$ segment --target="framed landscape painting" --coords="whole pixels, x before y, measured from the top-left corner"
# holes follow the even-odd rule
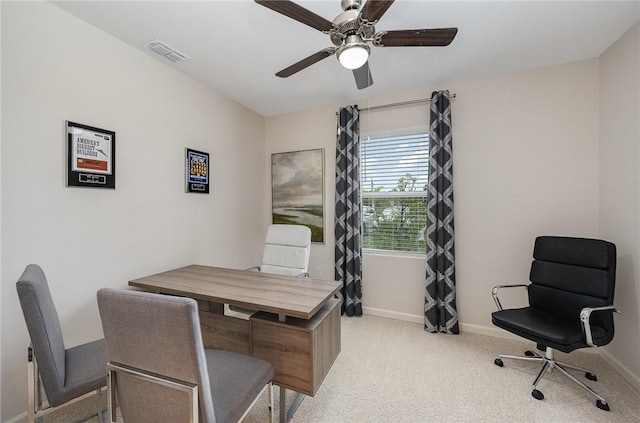
[[[272,154],[272,223],[277,224],[295,224],[307,226],[311,229],[312,237],[312,242],[324,243],[324,149],[307,150]]]

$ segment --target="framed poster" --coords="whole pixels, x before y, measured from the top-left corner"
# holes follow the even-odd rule
[[[115,189],[115,132],[67,121],[67,186],[74,186]]]
[[[314,149],[309,150],[281,153],[275,153],[271,155],[272,166],[271,170],[272,182],[272,223],[277,224],[295,224],[307,226],[311,229],[312,237],[312,242],[324,243],[324,149]]]
[[[204,152],[186,148],[186,193],[209,193],[209,154]]]

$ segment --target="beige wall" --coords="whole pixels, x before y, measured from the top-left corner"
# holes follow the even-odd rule
[[[640,391],[640,362],[638,350],[640,345],[640,158],[640,24],[636,24],[600,56],[600,204],[600,236],[617,244],[618,260],[615,303],[623,314],[616,317],[616,336],[604,354],[626,376],[632,375],[630,380]]]
[[[264,174],[264,118],[229,100],[165,64],[130,47],[48,3],[2,3],[2,257],[1,261],[2,375],[1,422],[26,411],[26,370],[25,353],[28,337],[15,292],[15,283],[27,263],[39,263],[45,270],[60,317],[67,347],[103,336],[94,295],[100,287],[123,287],[132,278],[195,262],[242,268],[259,263],[264,238],[263,223],[254,219],[264,207],[265,191],[260,182]],[[113,190],[65,188],[65,123],[66,119],[116,131],[117,148],[117,188]],[[188,146],[211,153],[212,186],[210,195],[184,194],[184,148]]]
[[[490,324],[490,313],[495,309],[490,290],[497,283],[521,283],[527,281],[534,237],[543,234],[598,236],[598,60],[594,59],[579,62],[498,77],[452,84],[445,87],[458,96],[453,102],[453,127],[458,308],[463,329],[500,335]],[[310,271],[315,274],[318,268],[324,276],[333,276],[333,226],[336,106],[267,118],[265,167],[269,165],[270,153],[321,147],[326,151],[327,244],[312,248]],[[363,261],[363,304],[366,312],[422,322],[425,269],[424,260],[403,256],[365,254]],[[361,114],[363,133],[397,132],[398,127],[421,128],[428,124],[427,107],[422,105]],[[421,89],[382,98],[363,98],[358,104],[362,107],[427,97],[435,87]],[[523,300],[523,295],[513,295],[514,304]],[[268,179],[264,189],[270,189]]]

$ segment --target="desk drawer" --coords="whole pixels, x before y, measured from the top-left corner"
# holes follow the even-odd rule
[[[310,320],[289,317],[286,322],[279,322],[277,315],[261,312],[254,314],[251,318],[251,341],[252,355],[266,360],[272,363],[275,368],[274,384],[312,396],[314,395],[341,350],[341,328],[339,300],[332,299]]]

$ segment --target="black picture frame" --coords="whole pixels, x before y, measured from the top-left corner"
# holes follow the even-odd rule
[[[66,187],[85,187],[115,189],[115,183],[116,169],[115,165],[116,149],[116,132],[69,121],[66,121],[67,127],[67,170]]]
[[[209,194],[209,189],[210,176],[209,153],[204,152],[188,148],[185,148],[185,173],[186,193],[192,193]]]

